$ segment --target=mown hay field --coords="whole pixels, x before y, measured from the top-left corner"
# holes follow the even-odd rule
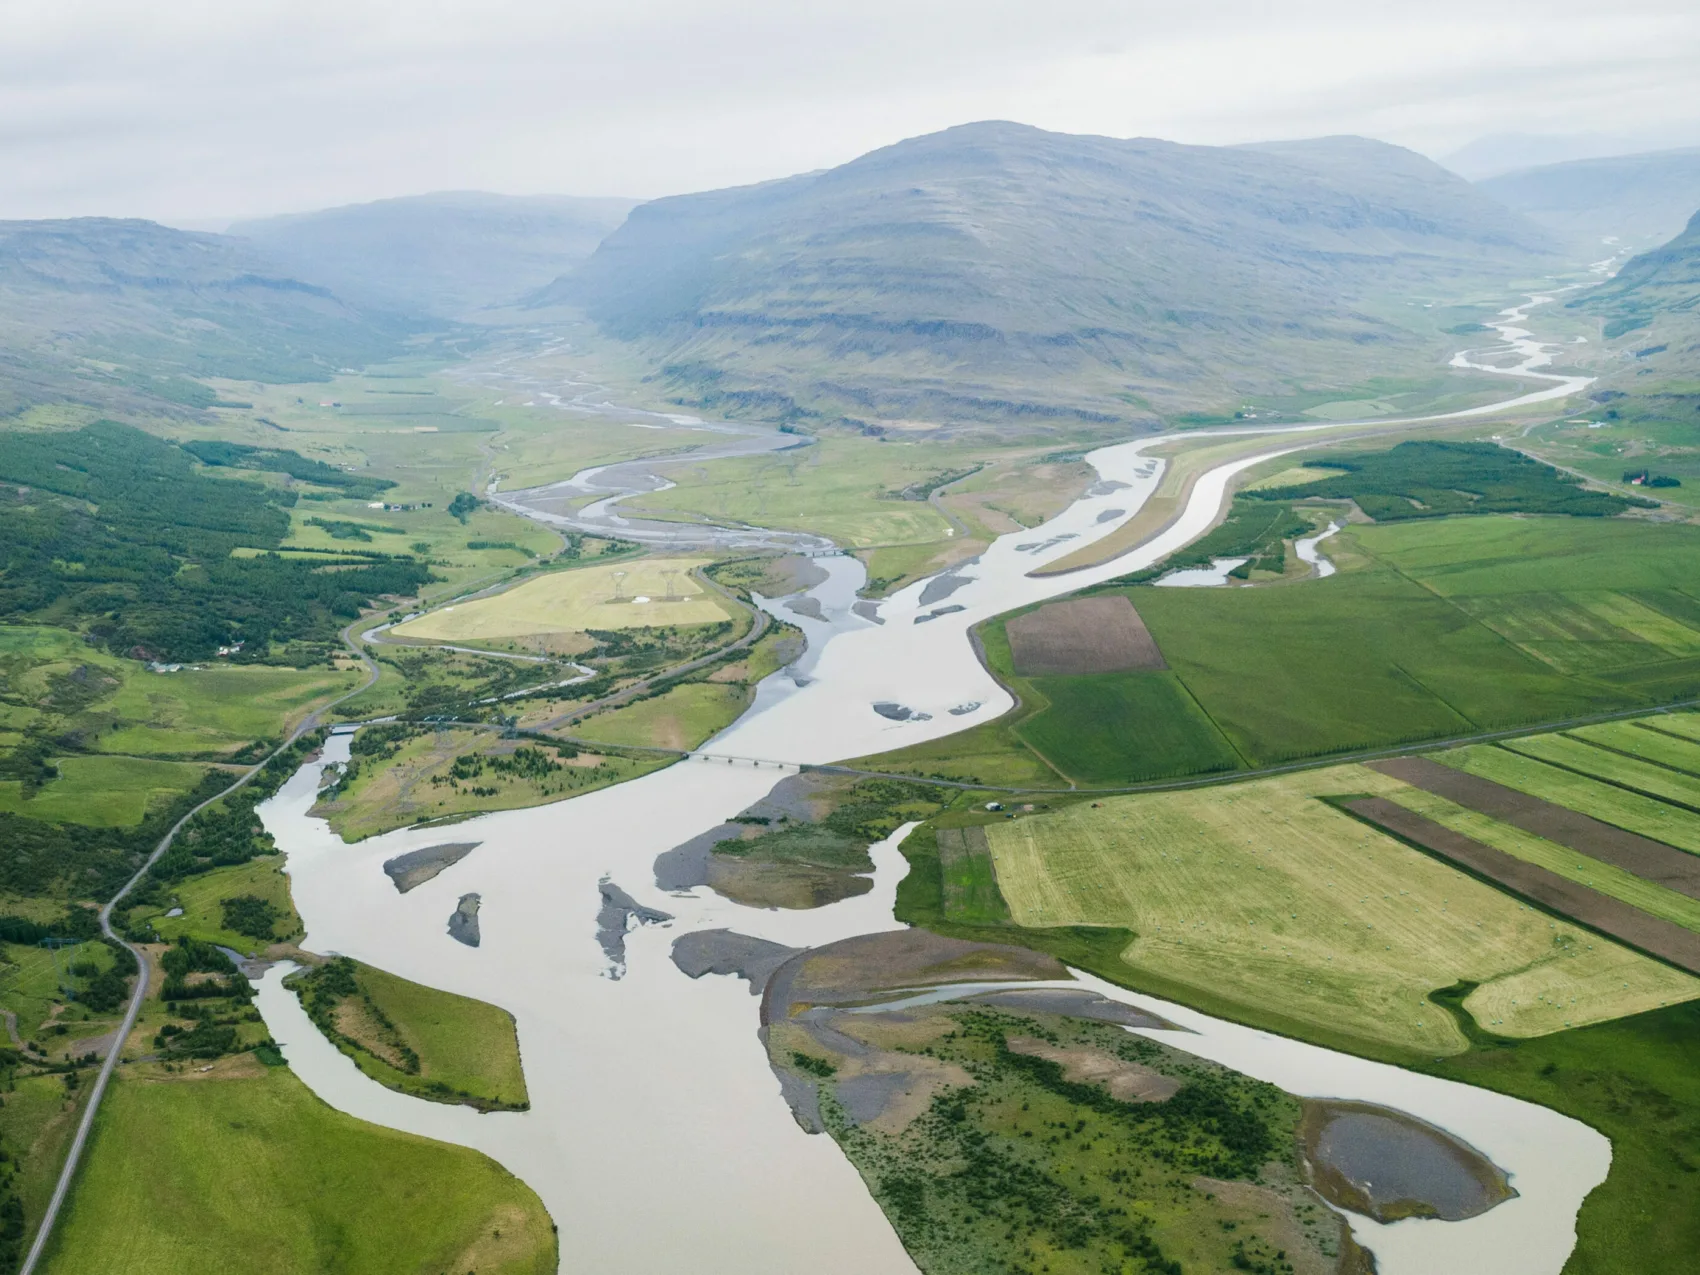
[[[1340,812],[1319,798],[1331,795],[1394,795],[1405,785],[1366,768],[1348,765],[1207,790],[1125,796],[992,826],[987,830],[1002,890],[1016,923],[1027,926],[1083,925],[1126,928],[1138,935],[1121,956],[1134,972],[1147,971],[1232,1006],[1273,1007],[1300,1023],[1430,1055],[1457,1053],[1468,1044],[1452,1016],[1426,999],[1430,992],[1465,979],[1480,985],[1465,1003],[1470,1013],[1502,1035],[1533,1036],[1700,997],[1700,980],[1550,917]]]
[[[1700,901],[1606,862],[1591,857],[1420,788],[1408,787],[1389,795],[1398,804],[1449,829],[1638,908],[1652,915],[1700,932]]]
[[[689,573],[709,561],[701,558],[643,558],[547,574],[495,595],[442,608],[394,629],[396,636],[410,639],[448,642],[494,641],[576,631],[695,625],[723,622],[732,617],[721,602]]]
[[[1690,806],[1700,806],[1700,778],[1673,771],[1661,765],[1631,758],[1579,739],[1568,738],[1561,733],[1506,740],[1503,746],[1518,753],[1665,800]]]
[[[1498,746],[1476,745],[1434,754],[1432,759],[1582,813],[1601,821],[1694,853],[1700,853],[1700,814],[1544,762]]]

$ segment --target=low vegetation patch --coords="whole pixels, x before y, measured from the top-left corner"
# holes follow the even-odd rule
[[[347,958],[338,957],[291,977],[290,982],[316,1026],[367,1074],[391,1088],[435,1101],[470,1105],[482,1110],[525,1110],[529,1108],[512,1015],[490,1004],[417,984]]]

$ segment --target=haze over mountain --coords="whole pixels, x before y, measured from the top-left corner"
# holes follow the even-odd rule
[[[238,223],[228,233],[250,239],[301,277],[326,286],[357,305],[444,318],[462,317],[482,308],[510,303],[587,259],[608,233],[619,225],[636,200],[555,196],[515,197],[474,191],[426,194]]]
[[[888,146],[835,169],[752,186],[658,200],[638,207],[579,270],[537,293],[532,303],[580,305],[608,334],[633,342],[662,364],[681,401],[890,419],[1056,415],[1128,420],[1246,393],[1282,392],[1310,379],[1345,386],[1371,376],[1432,369],[1445,343],[1417,307],[1489,279],[1496,285],[1558,265],[1550,236],[1452,173],[1408,150],[1351,136],[1226,149],[1062,134],[995,121],[964,126]]]
[[[1484,136],[1437,158],[1442,165],[1476,183],[1508,173],[1588,159],[1639,154],[1685,144],[1687,136],[1656,131],[1635,137],[1594,133],[1579,134],[1496,133]]]
[[[1680,232],[1700,205],[1700,151],[1699,147],[1553,164],[1499,176],[1478,183],[1480,189],[1543,226],[1572,245],[1592,250],[1609,236],[1636,248],[1662,243]]]
[[[281,382],[324,378],[338,367],[389,357],[416,323],[359,311],[323,288],[293,278],[244,240],[167,228],[144,220],[82,218],[72,220],[0,222],[0,414],[67,399],[108,407],[153,410],[206,405],[217,396],[188,377],[226,377]]]
[[[1605,318],[1604,334],[1609,340],[1628,336],[1634,361],[1632,373],[1613,375],[1610,383],[1636,389],[1647,377],[1656,382],[1666,375],[1684,381],[1691,398],[1696,360],[1700,358],[1700,212],[1696,213],[1682,233],[1665,245],[1632,258],[1610,282],[1572,304]]]

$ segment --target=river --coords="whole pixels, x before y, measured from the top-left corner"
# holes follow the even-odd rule
[[[810,912],[757,911],[702,890],[680,897],[655,889],[654,858],[749,806],[800,763],[829,762],[936,738],[997,717],[1012,701],[973,657],[966,631],[989,616],[1150,565],[1208,528],[1235,473],[1298,444],[1281,442],[1203,474],[1177,524],[1117,561],[1062,576],[1034,577],[1028,572],[1114,530],[1150,496],[1162,473],[1146,439],[1102,448],[1087,457],[1105,481],[1126,485],[1082,499],[1042,527],[1001,538],[960,568],[946,599],[922,580],[860,614],[851,606],[864,569],[853,557],[823,558],[829,577],[812,591],[823,618],[803,620],[813,645],[799,677],[782,672],[762,682],[751,710],[692,759],[630,782],[548,806],[484,816],[443,831],[405,829],[348,846],[309,814],[323,765],[346,755],[347,737],[337,737],[259,810],[286,858],[308,950],[349,955],[416,981],[499,1004],[515,1015],[532,1103],[530,1112],[484,1114],[398,1095],[369,1080],[317,1033],[274,972],[262,982],[258,1006],[297,1074],[331,1105],[367,1120],[484,1150],[532,1185],[560,1228],[563,1271],[785,1273],[913,1272],[912,1264],[858,1176],[828,1137],[803,1135],[791,1118],[756,1036],[756,1004],[740,979],[687,979],[668,959],[672,941],[687,930],[722,927],[800,947],[891,928],[903,830],[876,849],[873,892]],[[1350,1221],[1387,1275],[1490,1269],[1510,1275],[1555,1275],[1572,1245],[1576,1208],[1609,1167],[1609,1145],[1598,1133],[1543,1108],[1237,1026],[1089,981],[1194,1031],[1171,1042],[1306,1095],[1385,1102],[1458,1134],[1509,1171],[1520,1197],[1466,1223]],[[624,969],[612,970],[594,935],[604,879],[676,919],[629,932]],[[380,867],[385,859],[447,838],[482,844],[435,879],[400,896]],[[445,925],[461,894],[480,893],[483,945],[471,949],[448,938]],[[1519,403],[1563,397],[1586,380],[1554,377]],[[634,461],[614,485],[651,479],[653,466]],[[901,722],[873,705],[911,710]]]

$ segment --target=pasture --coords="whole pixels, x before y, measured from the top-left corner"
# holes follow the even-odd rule
[[[594,565],[537,576],[501,593],[444,607],[394,629],[400,638],[442,642],[494,642],[568,632],[708,624],[728,621],[732,616],[714,594],[689,573],[707,563],[708,559],[657,557]]]
[[[132,918],[150,920],[162,939],[173,943],[181,934],[243,952],[261,952],[268,944],[225,927],[223,900],[244,896],[256,897],[271,905],[279,918],[273,929],[278,941],[299,938],[304,928],[295,910],[281,855],[266,854],[245,863],[188,876],[164,889],[162,903],[133,911]],[[164,913],[180,906],[182,915],[171,918]]]
[[[1571,736],[1693,775],[1700,775],[1700,743],[1667,733],[1669,727],[1680,722],[1686,715],[1667,714],[1631,722],[1613,722],[1577,728],[1566,732]]]
[[[32,795],[25,794],[22,780],[0,780],[0,810],[50,822],[73,823],[96,827],[132,827],[141,823],[151,809],[170,802],[196,788],[207,769],[195,764],[130,757],[90,755],[55,758],[58,777],[47,781]]]
[[[678,684],[657,695],[594,715],[569,727],[572,735],[595,743],[635,745],[685,750],[693,749],[734,722],[749,704],[752,694],[746,686],[736,683],[702,681]]]
[[[1359,822],[1319,798],[1334,795],[1392,795],[1403,785],[1366,768],[1350,766],[1258,780],[1223,788],[1117,797],[987,827],[999,884],[1016,924],[1032,927],[1092,926],[1128,929],[1137,935],[1121,956],[1135,985],[1143,972],[1191,994],[1199,1004],[1281,1018],[1306,1034],[1330,1033],[1434,1056],[1460,1052],[1468,1043],[1452,1017],[1426,997],[1463,979],[1479,984],[1465,1008],[1506,1036],[1533,1036],[1700,996],[1700,981],[1548,916]]]
[[[173,1275],[185,1271],[264,1271],[271,1275],[374,1275],[396,1271],[469,1271],[487,1275],[542,1275],[556,1271],[556,1245],[547,1214],[532,1190],[483,1154],[365,1123],[325,1106],[286,1067],[262,1067],[250,1060],[245,1067],[221,1067],[209,1076],[123,1075],[108,1089],[78,1183],[56,1232],[43,1269],[55,1275],[119,1269],[134,1275]]]

